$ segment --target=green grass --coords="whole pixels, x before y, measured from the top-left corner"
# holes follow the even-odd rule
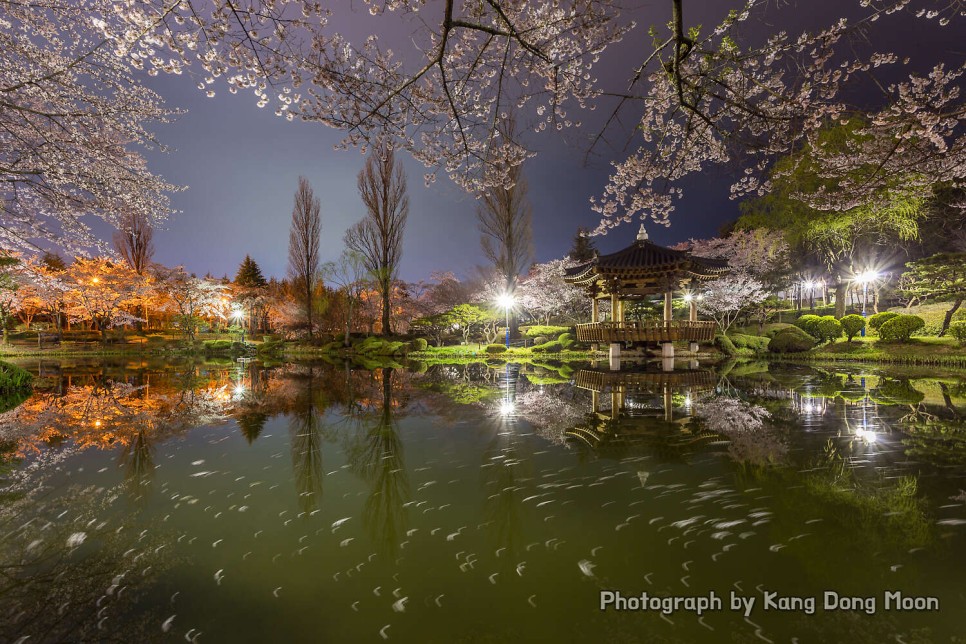
[[[856,338],[850,343],[842,339],[831,344],[818,346],[810,352],[781,356],[781,359],[816,361],[843,362],[858,361],[918,365],[966,366],[966,347],[961,347],[954,338],[916,337],[905,343],[888,343],[879,341],[874,336],[862,338]]]

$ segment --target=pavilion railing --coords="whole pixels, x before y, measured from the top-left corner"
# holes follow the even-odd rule
[[[578,324],[576,328],[577,341],[589,343],[642,342],[664,343],[678,341],[709,342],[713,340],[718,325],[712,321],[671,320],[673,321],[656,321],[605,322]]]

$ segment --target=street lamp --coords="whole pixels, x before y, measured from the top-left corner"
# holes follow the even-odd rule
[[[867,313],[866,309],[867,303],[868,285],[878,279],[879,275],[875,270],[867,270],[857,275],[855,280],[861,284],[863,289],[862,308],[862,316],[867,318]],[[865,338],[865,327],[861,331],[861,336]]]
[[[505,316],[506,327],[505,344],[508,350],[510,347],[510,337],[509,316],[509,312],[514,304],[514,300],[512,294],[508,293],[503,293],[498,298],[498,305],[505,309]]]
[[[241,326],[242,332],[241,330],[242,335],[241,342],[244,343],[245,341],[245,329],[241,325],[244,318],[244,311],[240,308],[236,308],[231,312],[231,317],[235,323]]]

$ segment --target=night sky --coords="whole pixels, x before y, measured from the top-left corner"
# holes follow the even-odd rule
[[[168,265],[182,264],[197,274],[232,275],[247,252],[259,263],[267,276],[283,277],[286,271],[288,234],[293,195],[299,174],[307,177],[321,200],[323,217],[322,261],[333,260],[341,253],[343,231],[365,214],[356,189],[356,176],[365,158],[357,151],[333,151],[341,133],[316,123],[288,122],[257,106],[251,94],[231,95],[224,86],[218,86],[216,98],[206,98],[190,77],[159,77],[145,81],[163,96],[169,107],[187,110],[172,123],[156,129],[160,141],[171,148],[167,153],[148,152],[150,168],[172,182],[189,188],[172,196],[173,207],[179,211],[155,234],[156,260]],[[599,222],[587,199],[601,193],[609,171],[608,161],[619,158],[626,138],[614,137],[618,147],[585,164],[586,139],[595,133],[591,114],[582,114],[585,125],[561,136],[543,134],[531,140],[539,155],[525,164],[534,216],[535,261],[544,261],[565,255],[578,226],[593,228]],[[423,183],[424,167],[405,155],[411,205],[400,276],[404,280],[426,279],[433,270],[450,270],[462,276],[486,262],[481,253],[475,215],[476,201],[441,175],[428,189]],[[727,198],[732,168],[711,168],[689,184],[668,229],[650,222],[648,229],[654,241],[667,245],[693,237],[712,237],[722,224],[737,217],[738,205]],[[639,59],[640,43],[648,42],[647,26],[668,21],[670,2],[660,0],[633,10],[639,26],[621,44],[607,51],[598,70],[606,84],[622,87],[630,70],[626,60]],[[946,56],[958,61],[963,54],[951,32],[947,44],[904,29],[922,23],[900,16],[884,28],[894,30],[899,49],[933,62]],[[774,16],[775,22],[758,26],[765,33],[779,25],[794,33],[809,26],[802,17],[821,25],[842,13],[842,1],[802,2]],[[729,8],[741,6],[743,2],[685,2],[686,23],[716,24]],[[333,25],[355,37],[371,28],[361,5],[352,13],[347,8]],[[594,240],[605,253],[626,246],[638,231],[636,222]],[[392,40],[405,37],[414,27],[400,22]],[[598,118],[606,112],[603,103],[596,113]],[[795,26],[783,25],[793,18]]]

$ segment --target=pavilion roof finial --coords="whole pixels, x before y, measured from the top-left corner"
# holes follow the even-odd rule
[[[648,234],[643,223],[641,223],[639,231],[637,235],[637,241],[646,241],[649,239]]]

